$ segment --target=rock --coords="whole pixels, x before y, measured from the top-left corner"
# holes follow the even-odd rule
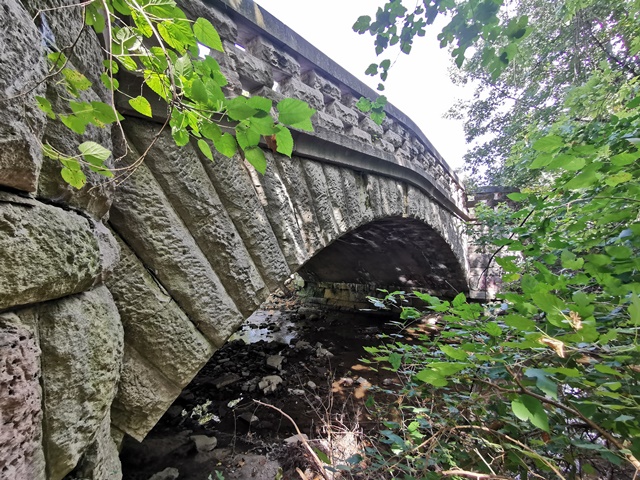
[[[76,213],[15,195],[0,192],[0,288],[0,309],[49,300],[81,292],[89,288],[100,279],[104,271],[111,269],[117,258],[117,254],[109,236],[102,228],[97,234],[95,223]]]
[[[218,442],[217,438],[213,436],[199,435],[192,435],[190,438],[194,443],[198,452],[200,453],[204,453],[212,451],[216,448]]]
[[[42,439],[42,415],[40,379],[40,352],[33,330],[21,324],[19,317],[12,313],[0,315],[0,393],[0,467],[0,478],[15,479],[44,480],[46,476],[44,456],[41,443]]]
[[[313,390],[314,390],[318,387],[317,386],[313,381],[308,381],[307,383],[307,387]]]
[[[302,435],[297,434],[292,436],[285,439],[284,442],[288,444],[293,444],[297,443],[302,442],[302,439],[307,440],[308,440],[308,436],[305,434],[300,434]]]
[[[318,346],[315,351],[316,356],[319,358],[329,358],[335,356],[330,351],[326,349],[321,346]]]
[[[240,414],[238,418],[239,418],[251,425],[257,424],[259,422],[259,418],[255,415],[250,412],[245,412],[241,414]]]
[[[285,358],[281,355],[269,355],[266,359],[266,365],[280,371],[282,370],[282,366],[284,359]]]
[[[299,396],[304,396],[306,392],[302,389],[288,389],[289,394]]]
[[[277,391],[278,386],[284,381],[281,377],[276,375],[267,376],[263,377],[261,381],[259,382],[258,387],[266,394]]]
[[[218,389],[220,389],[233,384],[241,380],[240,376],[234,373],[230,373],[221,377],[215,378],[212,382],[214,386]]]
[[[123,349],[123,331],[118,312],[107,287],[101,286],[94,289],[18,312],[18,316],[37,318],[42,356],[43,395],[44,417],[43,421],[44,433],[43,443],[47,461],[48,479],[59,480],[75,468],[81,456],[95,440],[109,413],[109,409],[115,396],[122,363]]]
[[[177,480],[180,474],[179,469],[175,468],[169,467],[160,472],[157,473],[151,476],[148,480]]]

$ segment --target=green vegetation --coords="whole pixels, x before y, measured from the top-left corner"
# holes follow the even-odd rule
[[[39,107],[52,119],[57,119],[77,134],[84,134],[88,125],[103,127],[125,120],[115,107],[115,92],[128,98],[129,105],[142,116],[166,119],[164,126],[169,126],[177,146],[184,146],[192,140],[206,158],[213,160],[212,145],[220,154],[231,157],[238,151],[258,172],[265,173],[266,159],[263,150],[258,145],[263,137],[269,139],[269,146],[275,151],[291,157],[294,141],[288,127],[309,131],[313,130],[310,118],[315,112],[304,102],[290,98],[280,101],[276,106],[278,116],[274,119],[271,114],[273,103],[270,99],[258,96],[225,96],[222,89],[228,84],[217,61],[211,56],[200,56],[200,48],[223,52],[223,44],[213,25],[206,19],[189,20],[173,0],[96,0],[77,5],[84,10],[87,25],[111,40],[100,79],[111,94],[111,103],[82,101],[83,92],[93,86],[88,78],[69,65],[68,56],[73,47],[47,54],[50,67],[49,76],[64,85],[68,94],[64,111],[54,112],[51,102],[43,97],[37,97]],[[112,154],[109,150],[93,141],[86,141],[78,146],[79,154],[58,151],[48,144],[43,146],[44,155],[62,163],[62,178],[75,188],[82,188],[86,182],[84,167],[110,179],[116,173],[130,174],[130,166],[124,169],[110,168],[106,163]],[[133,97],[122,91],[117,78],[123,76],[130,82],[139,82],[149,94]],[[162,111],[153,111],[149,98],[158,96]],[[140,157],[133,168],[141,162]]]
[[[396,1],[386,3],[374,17],[360,17],[353,29],[374,34],[377,54],[396,44],[407,54],[414,39],[438,14],[449,14],[450,22],[439,35],[443,46],[450,45],[459,70],[457,80],[478,82],[476,101],[456,108],[457,115],[466,119],[468,138],[486,140],[471,152],[468,165],[477,182],[495,181],[521,186],[521,192],[508,195],[517,208],[479,211],[480,222],[493,226],[483,240],[495,246],[496,260],[504,270],[506,286],[498,304],[483,306],[467,302],[462,294],[450,302],[415,292],[425,303],[425,310],[439,316],[440,330],[434,338],[423,334],[418,345],[397,338],[370,353],[406,380],[380,438],[383,448],[369,451],[371,467],[399,478],[617,478],[636,478],[640,470],[640,347],[638,341],[640,321],[640,187],[639,182],[640,98],[638,94],[640,6],[639,2],[565,0],[561,2],[480,0],[423,2],[412,12]],[[391,292],[381,302],[402,306],[402,318],[411,324],[424,313],[403,305],[404,292]],[[379,65],[383,82],[388,73],[384,63]]]

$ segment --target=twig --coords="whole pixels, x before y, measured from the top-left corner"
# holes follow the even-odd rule
[[[291,422],[297,433],[300,440],[310,455],[316,467],[325,480],[331,480],[325,471],[323,462],[319,458],[303,435],[299,428],[293,419],[287,414],[276,406],[266,403],[254,399],[253,401],[258,404],[272,409],[276,411],[286,418]]]
[[[440,475],[447,476],[460,476],[469,478],[477,480],[513,480],[513,478],[499,475],[489,474],[485,474],[457,469],[450,470],[438,472]]]

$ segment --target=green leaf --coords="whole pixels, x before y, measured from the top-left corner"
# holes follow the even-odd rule
[[[533,144],[532,148],[537,151],[550,153],[555,151],[561,148],[564,144],[564,140],[560,137],[556,135],[549,135],[539,139]]]
[[[63,124],[76,133],[81,135],[85,133],[87,126],[89,122],[85,119],[76,115],[71,114],[67,115],[58,115]]]
[[[266,171],[267,166],[267,162],[264,153],[261,148],[257,147],[251,147],[244,150],[244,154],[247,161],[260,173],[264,175]]]
[[[561,254],[561,263],[563,268],[575,270],[582,268],[584,264],[584,260],[581,258],[577,258],[575,254],[565,249]]]
[[[533,332],[537,330],[535,322],[523,316],[514,314],[510,314],[505,316],[503,320],[505,324],[520,331],[525,332]]]
[[[223,133],[219,139],[213,139],[215,148],[223,155],[227,157],[232,158],[235,154],[237,150],[237,143],[234,137],[228,133]]]
[[[502,330],[500,326],[495,322],[488,322],[484,328],[483,330],[493,337],[497,337],[502,335]]]
[[[222,42],[218,33],[211,23],[207,20],[203,18],[199,18],[193,25],[193,31],[196,38],[199,42],[212,49],[222,52],[224,52]]]
[[[95,142],[91,141],[86,141],[79,145],[78,148],[85,160],[89,163],[96,166],[100,166],[111,156],[111,151],[105,148],[99,144]]]
[[[189,97],[198,103],[207,104],[209,100],[207,89],[204,84],[200,79],[195,79],[191,84],[188,90]],[[239,120],[238,118],[232,118],[235,120]]]
[[[270,114],[273,103],[270,99],[264,97],[258,96],[253,96],[247,100],[247,105],[265,113]]]
[[[447,356],[456,360],[462,361],[467,360],[468,355],[464,350],[458,349],[453,347],[449,345],[441,345],[440,350]]]
[[[36,96],[37,104],[38,102],[38,107],[51,119],[55,119],[56,117],[55,113],[53,112],[52,107],[49,101],[45,98],[40,96]]]
[[[213,155],[210,148],[208,144],[205,140],[201,139],[199,139],[197,143],[198,146],[200,150],[209,160],[213,161]]]
[[[531,368],[527,368],[524,373],[527,377],[536,378],[536,386],[547,396],[556,400],[558,399],[558,387],[556,382],[549,378],[549,374],[545,371],[540,369]]]
[[[638,153],[621,153],[610,158],[611,163],[616,166],[625,166],[634,163],[639,157]]]
[[[61,171],[61,175],[63,179],[70,185],[77,189],[81,189],[86,183],[86,177],[82,170],[73,170],[67,167],[63,167]]]
[[[466,298],[465,294],[461,292],[453,299],[452,304],[453,307],[458,307],[466,303]]]
[[[280,131],[275,135],[276,139],[277,147],[277,152],[285,155],[290,158],[292,154],[294,143],[293,138],[289,129],[285,127],[281,127]]]
[[[139,113],[148,117],[152,117],[152,111],[151,106],[148,100],[143,96],[138,96],[134,98],[128,100],[131,107]]]
[[[402,363],[402,355],[399,354],[395,352],[389,353],[388,360],[391,365],[391,368],[395,371],[397,371],[400,367]]]
[[[216,123],[209,121],[204,121],[200,126],[200,132],[207,138],[215,142],[215,141],[219,140],[222,134],[220,128]]]
[[[257,109],[247,103],[248,101],[246,97],[239,96],[232,99],[227,102],[227,112],[230,118],[237,121],[243,120],[255,115],[258,111]]]
[[[513,400],[511,404],[513,413],[522,420],[529,421],[535,426],[549,433],[548,417],[540,401],[535,398],[525,394],[520,396]]]
[[[309,131],[313,131],[313,127],[310,118],[317,111],[309,107],[307,103],[297,99],[288,98],[283,100],[282,100],[276,105],[279,113],[279,121],[284,124],[301,130]]]

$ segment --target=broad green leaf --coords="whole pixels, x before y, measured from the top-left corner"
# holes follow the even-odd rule
[[[73,114],[65,115],[60,114],[59,117],[63,124],[76,133],[81,135],[85,133],[88,121],[81,117]]]
[[[215,148],[223,155],[227,157],[232,158],[235,154],[237,150],[237,145],[236,141],[234,137],[228,133],[224,133],[217,139],[213,138]]]
[[[129,102],[130,106],[139,113],[148,117],[152,117],[152,111],[151,106],[148,100],[143,96],[137,96],[137,97],[130,99]]]
[[[520,315],[512,314],[504,316],[503,320],[505,324],[520,331],[527,332],[532,332],[537,330],[536,325],[534,321]]]
[[[621,153],[610,158],[611,163],[616,166],[625,166],[634,163],[639,157],[639,153]]]
[[[39,96],[34,97],[36,98],[39,107],[50,119],[54,119],[57,117],[56,116],[49,101],[46,98]]]
[[[500,326],[495,322],[488,322],[484,328],[484,331],[488,333],[490,335],[494,337],[497,337],[502,335],[502,330]]]
[[[200,150],[208,159],[213,161],[213,155],[209,146],[207,142],[202,139],[199,139],[197,143],[198,146]]]
[[[206,121],[201,124],[200,128],[200,132],[207,138],[215,142],[220,139],[222,133],[219,126],[213,122]]]
[[[427,383],[437,387],[442,387],[447,385],[448,383],[445,377],[436,371],[428,368],[422,370],[415,375],[415,378],[425,383]]]
[[[227,112],[230,119],[238,121],[243,120],[248,118],[256,114],[258,110],[247,103],[247,98],[239,96],[227,101]]]
[[[467,360],[468,354],[463,350],[455,348],[449,345],[441,345],[440,350],[447,356],[456,360],[462,361]]]
[[[307,103],[297,99],[287,98],[278,103],[277,107],[279,114],[279,121],[284,124],[301,130],[309,131],[313,131],[313,127],[310,118],[317,111],[309,107]]]
[[[608,254],[617,259],[628,259],[633,255],[633,251],[629,248],[625,246],[610,246],[605,248],[605,250]]]
[[[556,400],[558,399],[558,386],[556,382],[549,378],[549,374],[545,371],[540,369],[531,368],[527,368],[524,372],[525,376],[536,379],[536,385],[539,389],[545,393],[545,395]]]
[[[61,171],[61,176],[68,184],[77,189],[81,189],[86,183],[86,177],[82,170],[73,170],[67,167],[63,167]]]
[[[391,365],[391,368],[395,371],[397,371],[400,367],[402,363],[402,355],[399,354],[395,352],[389,353],[388,360]]]
[[[452,304],[453,307],[458,307],[466,303],[466,298],[465,294],[461,292],[453,299]]]
[[[539,139],[533,144],[532,148],[537,151],[550,153],[555,151],[561,148],[564,144],[564,140],[560,137],[556,135],[549,135]]]
[[[266,171],[267,166],[267,162],[264,153],[261,148],[257,147],[251,147],[244,150],[244,154],[247,161],[260,173],[264,175]]]
[[[199,18],[193,25],[193,31],[196,38],[199,42],[212,49],[222,52],[224,52],[222,42],[218,33],[211,23],[207,20],[203,18]]]
[[[625,183],[630,181],[634,178],[632,173],[628,172],[618,172],[618,173],[606,177],[604,181],[608,185],[614,187],[620,184]]]
[[[522,420],[528,420],[535,426],[549,433],[548,417],[540,401],[529,395],[524,394],[513,400],[511,404],[513,413]]]
[[[79,145],[78,148],[85,160],[89,163],[93,165],[98,166],[102,165],[111,155],[111,151],[110,151],[99,144],[90,140]]]
[[[258,96],[253,96],[247,100],[247,104],[257,110],[261,111],[265,113],[270,114],[273,103],[270,99],[264,97]]]
[[[293,138],[289,129],[285,127],[281,127],[280,131],[275,135],[277,146],[277,152],[285,155],[290,158],[292,154],[294,143]]]
[[[561,259],[562,267],[565,268],[575,270],[582,268],[584,264],[584,260],[581,258],[577,258],[575,254],[565,249],[561,254]]]
[[[189,97],[198,103],[207,104],[209,100],[207,90],[203,82],[199,79],[195,79],[190,86],[188,90]],[[235,120],[239,120],[238,119],[231,117]]]
[[[77,94],[82,91],[89,89],[92,85],[90,80],[89,80],[81,73],[75,70],[69,68],[65,68],[61,71],[64,77],[68,84],[71,93]]]

